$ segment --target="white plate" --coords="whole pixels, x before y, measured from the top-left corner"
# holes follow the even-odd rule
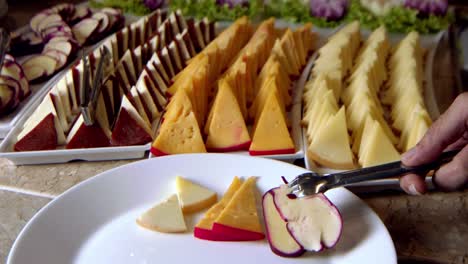
[[[267,241],[245,242],[219,242],[205,241],[194,238],[192,233],[178,234],[164,234],[141,228],[134,222],[138,215],[151,206],[174,192],[174,179],[176,175],[181,175],[215,190],[221,195],[226,189],[234,176],[260,175],[257,186],[262,192],[281,184],[280,176],[284,175],[289,179],[306,170],[280,161],[236,155],[220,154],[187,154],[169,156],[137,162],[105,172],[74,187],[54,200],[36,214],[21,232],[14,244],[7,260],[7,264],[40,263],[185,263],[274,263],[375,263],[378,258],[380,264],[397,263],[394,246],[387,230],[376,214],[363,202],[350,192],[342,188],[330,191],[326,194],[338,207],[343,216],[344,226],[342,237],[335,249],[316,254],[308,254],[296,259],[281,258],[271,252]],[[186,219],[191,228],[201,216],[200,214]]]

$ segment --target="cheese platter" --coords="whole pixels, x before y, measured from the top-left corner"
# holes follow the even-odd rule
[[[388,34],[381,28],[375,31],[361,30],[355,31],[362,36],[363,47],[378,47],[370,43],[370,39],[377,39],[378,34],[385,38],[388,44],[387,51],[380,50],[378,54],[384,59],[388,51],[389,59],[381,62],[383,68],[389,67],[389,72],[385,75],[373,74],[374,83],[380,83],[374,79],[380,75],[382,87],[380,92],[373,84],[371,92],[365,92],[379,101],[376,105],[382,113],[380,135],[375,137],[376,142],[370,142],[373,136],[370,128],[365,131],[359,131],[359,126],[355,124],[359,107],[364,108],[368,101],[357,100],[360,92],[351,87],[356,86],[353,82],[357,83],[362,87],[368,87],[365,82],[355,82],[362,77],[358,77],[359,63],[354,64],[348,80],[344,81],[340,98],[340,102],[344,103],[339,112],[343,112],[340,120],[337,105],[333,104],[333,100],[329,101],[333,107],[328,109],[335,109],[335,122],[328,121],[328,134],[320,134],[317,123],[321,119],[316,116],[314,124],[310,125],[304,124],[304,120],[314,112],[311,102],[304,106],[303,121],[303,136],[306,168],[325,175],[330,173],[378,164],[400,159],[400,153],[404,152],[413,147],[424,133],[431,121],[437,119],[440,114],[434,94],[432,80],[432,68],[437,47],[444,33],[440,32],[436,34],[420,36],[416,33],[402,34]],[[395,54],[401,53],[402,47],[412,40],[416,52],[420,52],[420,73],[418,85],[412,85],[408,76],[412,66],[404,74],[406,81],[402,83],[400,87],[404,87],[405,95],[395,100],[408,100],[407,103],[389,102],[388,97],[392,87],[398,85],[395,69],[400,66],[388,66],[398,64]],[[355,185],[350,188],[360,191],[375,191],[383,189],[400,189],[396,178]],[[304,90],[304,100],[311,95],[310,89],[313,85],[314,77],[316,82],[315,87],[320,90],[318,83],[329,84],[328,80],[319,80],[317,73],[311,73],[307,84]],[[407,109],[397,117],[397,111],[402,112],[398,107],[412,105],[411,100],[419,101],[417,110]],[[323,154],[330,155],[337,152],[338,138],[343,138],[343,147],[339,154],[325,158]],[[363,116],[369,115],[374,119],[380,119],[372,106]],[[366,60],[363,55],[365,48],[361,49],[356,57],[361,63]],[[412,87],[418,87],[419,95],[407,96]],[[407,55],[407,59],[401,60],[403,65],[411,64],[412,55]],[[344,124],[343,137],[338,136],[339,123]],[[334,133],[334,147],[330,146],[330,141],[325,138]],[[324,146],[328,146],[328,153],[320,153]],[[386,151],[385,145],[388,140],[389,147]],[[416,119],[412,117],[415,113],[419,113]],[[351,130],[351,138],[347,135]],[[316,129],[309,127],[316,125]],[[418,121],[421,116],[425,118]],[[417,123],[422,121],[424,125]],[[350,154],[345,157],[344,153]],[[366,148],[362,149],[363,144]]]
[[[2,69],[1,75],[3,80],[6,76],[16,79],[10,74],[15,66],[21,70],[16,78],[24,92],[16,95],[9,93],[2,92],[1,100],[4,104],[10,100],[12,96],[19,102],[9,107],[0,106],[0,139],[5,138],[8,133],[18,122],[33,102],[43,97],[49,88],[53,86],[68,68],[77,61],[77,51],[82,50],[92,50],[97,42],[124,25],[126,18],[118,10],[110,8],[99,10],[92,10],[84,3],[79,5],[67,4],[60,4],[41,11],[32,17],[28,25],[24,26],[9,34],[11,39],[7,56],[7,63]],[[88,27],[81,26],[87,21],[93,21],[101,26],[90,31]],[[81,36],[83,41],[78,41],[75,36]],[[1,88],[5,91],[5,87]]]

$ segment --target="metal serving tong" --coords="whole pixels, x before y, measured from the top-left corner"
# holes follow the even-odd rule
[[[291,194],[295,195],[299,198],[319,193],[322,193],[330,189],[356,183],[367,181],[389,178],[411,173],[418,173],[423,174],[435,169],[446,163],[450,162],[452,159],[460,150],[455,150],[442,153],[436,161],[416,167],[406,167],[399,161],[371,167],[349,171],[324,175],[312,172],[305,173],[298,176],[287,185],[291,188]]]
[[[10,43],[10,36],[8,31],[4,28],[0,28],[0,71],[3,66],[4,59]]]
[[[88,56],[85,56],[83,51],[82,54],[83,71],[82,78],[80,84],[80,106],[84,121],[85,125],[90,126],[94,124],[95,120],[95,114],[97,101],[99,96],[102,84],[104,69],[110,62],[110,52],[105,46],[101,46],[101,57],[98,64],[96,71],[93,76],[94,76],[92,84],[90,84],[91,78],[90,71],[91,71],[89,63]]]

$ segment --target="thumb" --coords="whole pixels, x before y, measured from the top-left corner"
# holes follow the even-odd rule
[[[408,166],[416,166],[431,162],[437,158],[444,150],[448,146],[462,137],[468,125],[468,107],[465,106],[468,104],[468,93],[463,93],[457,97],[453,103],[445,113],[439,117],[429,129],[419,143],[412,149],[402,155],[402,163]]]

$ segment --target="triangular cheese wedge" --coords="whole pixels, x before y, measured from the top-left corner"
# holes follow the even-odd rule
[[[78,118],[70,130],[66,140],[67,144],[66,147],[67,149],[90,148],[106,147],[110,146],[110,142],[108,138],[98,122],[97,122],[91,126],[84,125],[84,121],[83,116],[80,114]]]
[[[136,221],[139,225],[145,228],[156,231],[167,233],[179,233],[187,231],[187,227],[186,226],[181,208],[176,194],[172,194],[167,200],[160,203],[151,208],[138,217]]]
[[[207,125],[209,126],[207,130],[208,132],[208,136],[206,146],[210,151],[234,151],[244,149],[248,149],[251,141],[245,122],[236,98],[230,86],[225,82],[221,82],[215,100],[212,111],[212,117]]]
[[[260,219],[257,211],[256,200],[256,177],[249,177],[242,185],[229,202],[221,213],[216,219],[213,225],[213,232],[220,234],[224,234],[236,241],[255,240],[260,240],[264,238],[262,227],[260,223]]]
[[[294,143],[289,133],[287,125],[277,94],[272,92],[267,99],[259,117],[256,123],[253,139],[248,152],[252,155],[262,155],[285,154],[290,154],[295,152],[295,148]]]
[[[51,113],[49,113],[35,126],[25,135],[18,139],[14,146],[14,151],[23,151],[42,150],[55,149],[57,146],[57,134],[55,129],[53,129],[55,116]]]
[[[152,144],[151,151],[154,155],[159,156],[171,154],[194,153],[205,153],[206,149],[201,134],[196,117],[192,111],[180,116],[177,120],[167,120],[165,119],[161,126],[159,134],[156,139]]]
[[[229,187],[221,199],[206,212],[203,217],[196,225],[194,232],[194,236],[201,239],[212,240],[226,240],[226,238],[222,236],[218,236],[212,232],[213,223],[218,217],[225,208],[242,184],[242,180],[235,176]]]
[[[325,167],[336,169],[351,169],[355,168],[353,160],[353,155],[350,147],[348,131],[346,124],[345,109],[343,106],[334,116],[330,118],[326,124],[319,129],[308,149],[312,159]]]
[[[192,182],[177,175],[176,180],[176,188],[177,194],[183,213],[191,213],[199,211],[208,207],[212,205],[216,202],[217,198],[217,193],[209,189],[198,184]]]
[[[113,145],[121,145],[125,146],[132,145],[138,145],[145,144],[152,141],[152,132],[150,127],[147,122],[145,122],[136,109],[130,102],[125,94],[122,98],[121,108],[117,117],[115,123],[112,133],[112,138],[111,140]]]
[[[363,134],[361,142],[361,146],[363,149],[360,153],[365,153],[364,157],[359,157],[359,160],[362,166],[363,167],[367,167],[374,166],[390,162],[396,161],[400,159],[400,155],[390,140],[387,136],[382,127],[378,121],[374,121],[372,128],[369,135]]]

